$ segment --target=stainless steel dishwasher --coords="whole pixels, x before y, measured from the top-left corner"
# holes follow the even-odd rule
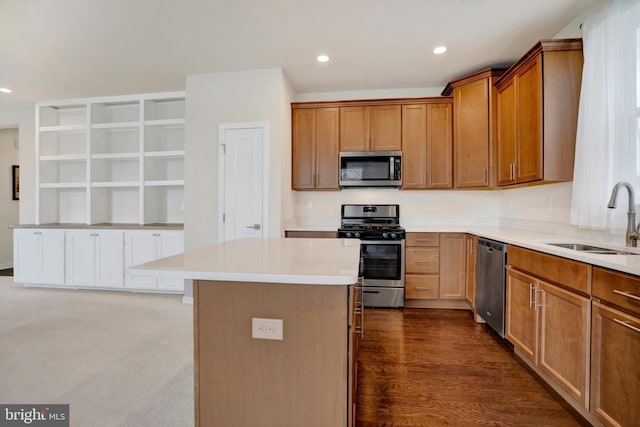
[[[490,327],[498,333],[501,337],[505,338],[505,296],[506,290],[505,273],[507,245],[503,243],[483,238],[479,238],[477,248],[477,285],[476,306],[477,314],[485,320]]]

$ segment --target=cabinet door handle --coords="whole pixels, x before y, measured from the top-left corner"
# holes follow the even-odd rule
[[[431,288],[429,287],[424,287],[416,286],[415,289],[418,290],[431,290]]]
[[[632,330],[636,332],[640,333],[640,328],[634,327],[636,326],[631,325],[629,321],[622,321],[615,318],[613,318],[614,322],[615,322]]]
[[[431,261],[424,261],[416,260],[418,261],[413,261],[417,264],[429,264],[433,262]]]
[[[614,293],[621,295],[634,300],[639,301],[640,301],[640,297],[626,292],[617,290],[613,290]]]
[[[533,295],[534,286],[531,282],[529,285],[530,285],[530,308],[532,308],[534,306]]]
[[[416,239],[416,242],[430,242],[433,240],[429,239]]]
[[[536,286],[535,293],[535,308],[541,308],[543,304],[539,303],[538,297],[538,293],[543,291],[537,287]]]
[[[483,168],[483,179],[485,184],[488,184],[488,175],[486,167],[484,170]]]

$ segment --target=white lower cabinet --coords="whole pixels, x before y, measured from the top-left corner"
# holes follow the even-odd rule
[[[67,230],[66,235],[66,249],[65,253],[66,271],[66,285],[73,286],[109,288],[122,288],[124,284],[124,268],[123,231],[109,230],[92,230]]]
[[[125,232],[125,264],[126,268],[135,265],[178,254],[184,252],[184,233],[180,230],[131,230]],[[125,287],[133,289],[153,289],[171,291],[184,291],[184,279],[154,277],[134,276],[126,274],[125,279]]]
[[[14,279],[16,283],[87,288],[167,291],[172,293],[184,291],[184,279],[134,276],[127,274],[125,268],[135,265],[178,254],[184,251],[184,230],[104,229],[94,228],[78,229],[15,228],[13,232],[14,246]]]
[[[35,284],[64,285],[65,277],[64,261],[65,245],[65,231],[57,229],[28,229],[14,229],[14,281],[18,283]]]

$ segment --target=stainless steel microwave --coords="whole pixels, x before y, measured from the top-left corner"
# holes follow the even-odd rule
[[[402,153],[399,151],[391,151],[387,152],[340,152],[340,187],[346,188],[351,187],[400,187],[402,184]]]

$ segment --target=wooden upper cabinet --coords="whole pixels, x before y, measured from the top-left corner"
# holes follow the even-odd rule
[[[402,168],[403,189],[425,189],[427,184],[427,107],[424,103],[414,105],[402,105],[402,143],[403,151]]]
[[[374,106],[370,107],[370,145],[369,149],[372,151],[399,151],[402,149],[401,142],[401,105],[390,105],[388,106]]]
[[[541,79],[542,75],[541,58],[537,57],[517,75],[516,109],[517,113],[516,120],[517,142],[517,163],[515,169],[516,182],[527,182],[542,179],[542,102]]]
[[[369,108],[365,106],[356,106],[352,107],[340,107],[340,151],[368,151],[370,134],[369,130],[370,126],[370,115]]]
[[[316,109],[294,109],[292,115],[292,188],[296,190],[310,190],[314,189],[329,190],[338,189],[339,179],[338,163],[339,149],[339,108],[318,108]]]
[[[340,151],[401,151],[401,105],[380,105],[378,106],[357,106],[340,108]]]
[[[305,109],[303,110],[293,110],[292,117],[292,189],[315,189],[315,156],[316,134],[315,130],[316,126],[316,109]]]
[[[436,189],[434,188],[447,189],[452,187],[452,164],[453,160],[452,133],[452,104],[428,104],[427,110],[427,188]]]
[[[512,83],[504,88],[499,94],[497,102],[497,144],[498,148],[497,153],[497,183],[499,186],[515,183],[514,166],[516,162],[516,134],[515,111],[515,84]]]
[[[519,61],[497,80],[495,84],[498,91],[498,186],[532,183],[568,181],[572,180],[583,59],[581,39],[541,40]]]
[[[339,110],[336,108],[320,108],[316,110],[316,154],[315,158],[316,178],[316,189],[329,190],[337,190],[339,187]]]
[[[452,103],[415,104],[402,106],[403,189],[425,189],[452,188]]]
[[[455,188],[474,188],[491,187],[495,185],[494,172],[494,162],[496,109],[495,105],[496,95],[493,83],[505,70],[501,69],[487,69],[449,83],[443,92],[443,95],[453,94],[454,101],[453,108],[453,184]]]

